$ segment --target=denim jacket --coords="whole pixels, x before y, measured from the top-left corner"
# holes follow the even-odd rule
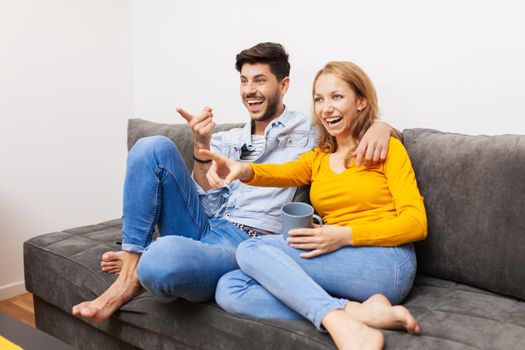
[[[276,233],[281,233],[281,207],[284,203],[292,201],[297,188],[258,187],[246,185],[239,181],[235,181],[229,186],[204,192],[197,184],[197,189],[202,203],[209,217],[220,217],[235,222]],[[313,148],[317,135],[316,131],[312,128],[310,118],[302,113],[285,110],[282,115],[271,122],[265,129],[265,141],[264,150],[255,163],[272,163],[277,164],[295,160],[302,154]],[[247,123],[243,128],[238,128],[213,134],[211,144],[211,150],[232,159],[240,161],[241,152],[245,148],[249,150],[253,149],[251,142],[251,123]]]

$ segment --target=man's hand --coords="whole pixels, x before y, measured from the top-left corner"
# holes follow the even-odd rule
[[[212,159],[213,162],[206,175],[208,182],[212,188],[218,188],[224,185],[224,184],[229,185],[235,180],[239,179],[243,180],[247,180],[253,177],[253,171],[250,165],[229,159],[223,156],[219,155],[207,150],[200,150],[198,154],[206,159]]]
[[[211,132],[215,124],[212,119],[212,109],[208,107],[205,107],[200,115],[196,116],[193,115],[181,108],[176,109],[179,114],[187,121],[192,130],[194,139],[193,146],[194,157],[197,155],[199,150],[210,150],[211,145]],[[193,177],[197,183],[204,191],[208,191],[211,187],[207,180],[206,174],[212,163],[206,162],[204,163],[195,161],[193,168]]]
[[[211,130],[215,127],[215,123],[212,118],[213,116],[212,112],[212,108],[208,107],[204,107],[202,112],[199,116],[195,116],[180,108],[175,109],[188,123],[192,130],[194,138],[194,144],[196,149],[210,149],[211,135],[212,135]]]
[[[381,121],[377,121],[366,131],[357,148],[352,155],[352,157],[356,157],[356,166],[359,167],[364,159],[364,165],[369,166],[381,161],[386,160],[390,137],[393,128],[389,125]]]
[[[334,225],[324,225],[322,226],[313,224],[314,228],[307,228],[293,229],[288,232],[288,242],[290,246],[297,249],[310,250],[309,252],[299,254],[303,258],[310,258],[326,254],[352,244],[352,228]]]

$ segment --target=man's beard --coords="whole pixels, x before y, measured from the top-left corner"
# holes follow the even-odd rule
[[[275,95],[270,98],[267,99],[267,107],[265,113],[260,117],[255,119],[253,118],[255,121],[265,121],[270,120],[276,117],[275,115],[277,112],[278,108],[280,105],[280,92],[276,91]]]

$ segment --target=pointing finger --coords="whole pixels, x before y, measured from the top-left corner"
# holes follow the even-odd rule
[[[192,121],[193,117],[192,115],[183,109],[181,108],[176,108],[176,110],[188,123]]]
[[[202,149],[198,151],[198,152],[200,156],[207,157],[204,159],[211,159],[217,162],[223,162],[225,158],[208,150],[204,150]]]

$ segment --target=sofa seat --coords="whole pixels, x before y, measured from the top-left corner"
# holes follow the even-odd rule
[[[84,349],[187,349],[191,348],[206,349],[331,349],[335,347],[329,335],[318,332],[308,321],[285,321],[253,320],[229,314],[223,311],[214,303],[191,303],[181,299],[169,304],[158,303],[149,293],[139,295],[125,305],[107,321],[98,325],[93,325],[70,315],[71,306],[85,300],[90,300],[101,294],[114,281],[115,276],[101,272],[100,257],[107,250],[120,250],[121,220],[115,220],[93,225],[42,235],[24,242],[25,278],[27,289],[34,294],[36,323],[37,327],[77,347]],[[413,290],[405,302],[421,324],[422,336],[415,337],[399,331],[384,331],[387,349],[525,349],[525,302],[451,281],[427,276],[418,275]]]

